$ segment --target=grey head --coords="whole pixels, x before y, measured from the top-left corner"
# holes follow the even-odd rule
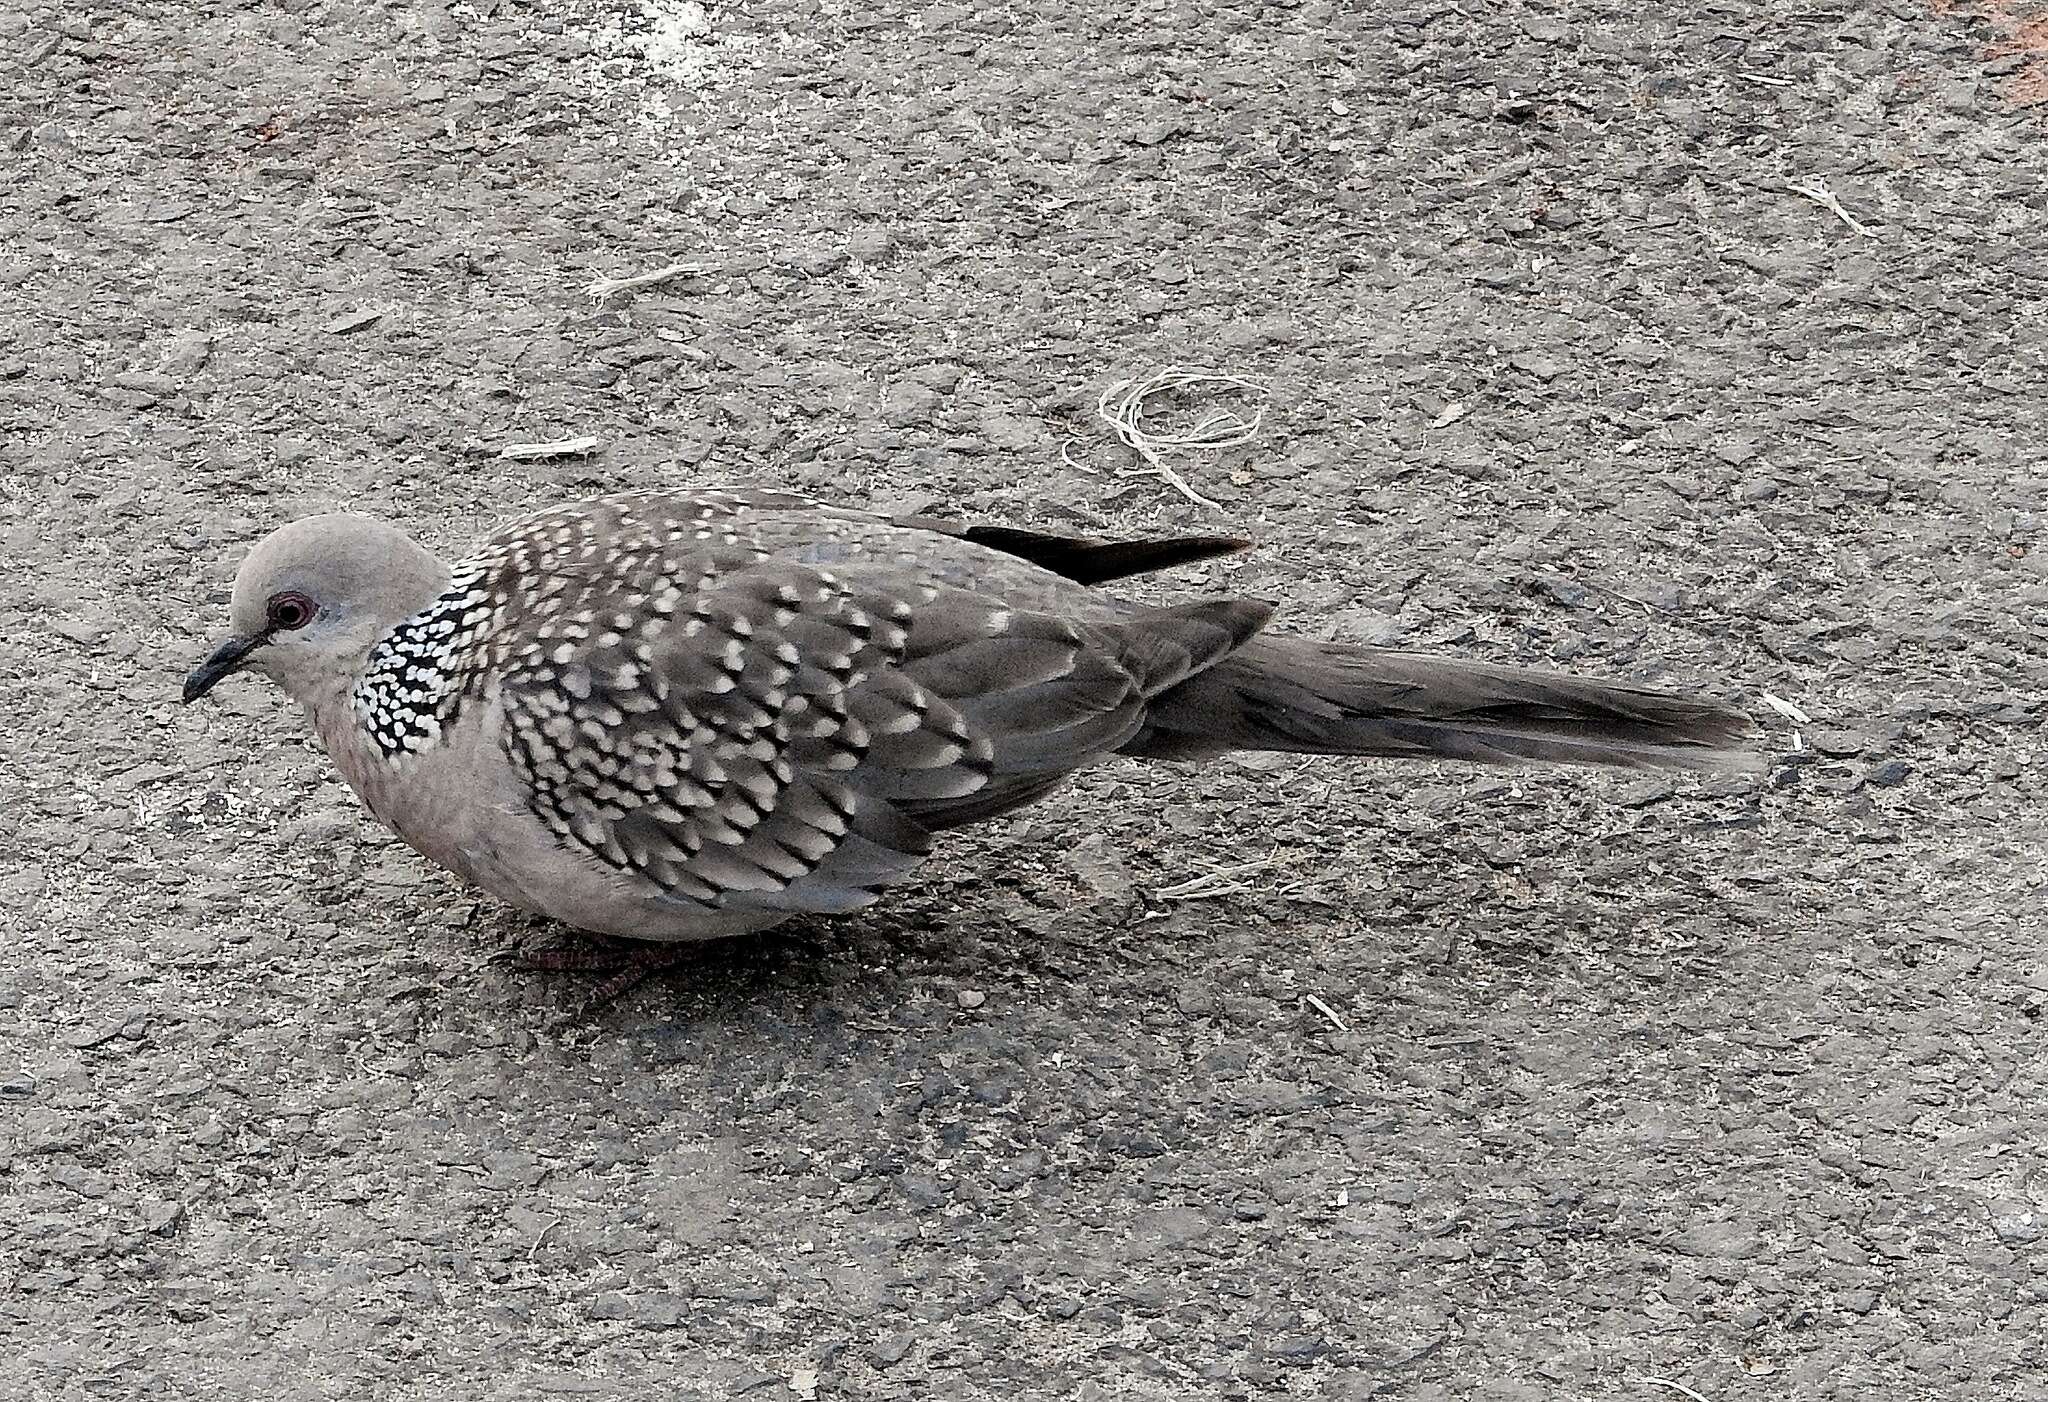
[[[233,590],[229,636],[186,678],[182,698],[189,705],[234,672],[246,670],[266,676],[303,703],[353,682],[370,650],[398,624],[427,606],[447,585],[448,572],[438,559],[393,525],[358,514],[325,514],[296,520],[260,540],[239,568]]]

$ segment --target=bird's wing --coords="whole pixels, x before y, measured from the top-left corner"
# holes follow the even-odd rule
[[[936,830],[1022,804],[1139,732],[1147,698],[1224,656],[1264,624],[1265,605],[1221,601],[1088,621],[1013,605],[1001,593],[958,587],[886,550],[830,568],[773,552],[716,516],[701,518],[644,502],[551,522],[506,539],[502,567],[521,571],[511,594],[532,601],[499,625],[499,690],[511,758],[537,815],[563,841],[679,900],[717,909],[843,911],[861,906],[917,865]]]

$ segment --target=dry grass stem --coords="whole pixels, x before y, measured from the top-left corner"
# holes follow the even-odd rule
[[[1219,504],[1202,495],[1164,460],[1162,449],[1216,449],[1246,443],[1254,437],[1262,423],[1265,408],[1261,404],[1248,419],[1228,409],[1214,409],[1186,431],[1161,432],[1144,425],[1145,403],[1156,396],[1185,392],[1204,385],[1225,386],[1262,399],[1270,393],[1265,386],[1239,376],[1182,365],[1169,365],[1140,380],[1121,380],[1106,388],[1098,400],[1097,415],[1113,429],[1118,439],[1138,453],[1148,466],[1120,471],[1119,476],[1155,476],[1194,503],[1216,511]]]
[[[550,1234],[562,1225],[562,1219],[557,1218],[545,1224],[530,1246],[528,1253],[529,1262],[534,1260]]]
[[[1160,889],[1154,894],[1162,901],[1205,899],[1240,893],[1250,888],[1237,879],[1281,864],[1285,859],[1277,854],[1263,859],[1218,868],[1170,887]]]
[[[1844,208],[1837,197],[1823,185],[1816,183],[1809,186],[1793,185],[1789,187],[1793,192],[1812,200],[1831,212],[1856,234],[1861,237],[1876,237],[1876,230],[1860,222]]]
[[[498,457],[503,460],[530,461],[564,457],[586,456],[600,447],[601,439],[587,435],[572,438],[547,442],[512,444],[499,449]]]
[[[1796,704],[1767,692],[1762,694],[1762,700],[1774,710],[1795,724],[1800,725],[1809,725],[1813,723],[1811,716]]]
[[[1340,1034],[1348,1032],[1348,1027],[1340,1015],[1326,1002],[1317,995],[1310,993],[1304,995],[1304,1001],[1321,1013]]]
[[[584,291],[592,301],[601,303],[617,293],[653,286],[682,277],[703,275],[711,270],[701,263],[679,262],[646,273],[620,278],[599,278],[588,284]]]

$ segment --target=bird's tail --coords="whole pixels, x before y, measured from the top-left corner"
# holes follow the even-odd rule
[[[1745,769],[1757,767],[1751,718],[1729,704],[1629,685],[1423,654],[1260,636],[1152,699],[1145,728],[1122,752],[1148,758],[1192,758],[1236,750],[1454,759],[1491,763],[1547,762],[1640,768]]]

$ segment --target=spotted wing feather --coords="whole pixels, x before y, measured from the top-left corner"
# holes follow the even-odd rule
[[[615,506],[608,552],[586,548],[589,516],[521,536],[504,565],[519,570],[524,612],[506,621],[498,683],[510,757],[537,815],[562,842],[647,883],[655,898],[704,909],[854,910],[915,868],[938,829],[1003,811],[1040,795],[1070,772],[1130,741],[1143,727],[1146,700],[1231,649],[1265,621],[1263,605],[1207,604],[1090,622],[1022,608],[885,555],[833,571],[769,552],[724,518],[636,502]]]
[[[930,831],[905,813],[903,803],[970,792],[986,781],[989,746],[970,734],[961,714],[895,671],[908,635],[900,602],[858,592],[824,571],[766,560],[720,574],[685,599],[671,620],[597,634],[575,649],[549,651],[507,669],[501,691],[512,760],[530,788],[534,810],[558,837],[611,866],[639,875],[666,898],[713,908],[847,910],[867,903],[878,888],[907,874],[930,847]]]

